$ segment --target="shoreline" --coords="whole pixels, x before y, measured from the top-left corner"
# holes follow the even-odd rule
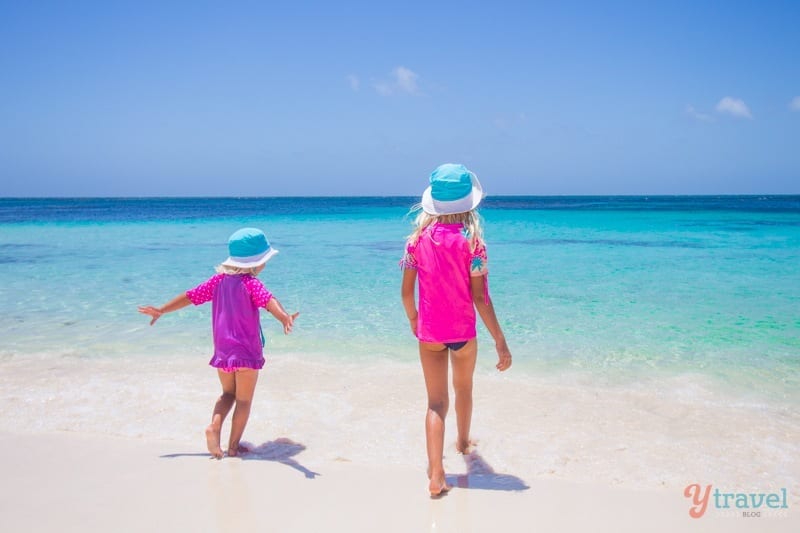
[[[488,531],[501,529],[507,531],[549,530],[554,531],[678,531],[694,529],[708,531],[795,531],[800,523],[792,508],[785,517],[746,518],[710,512],[698,520],[688,517],[689,500],[672,490],[637,490],[593,484],[535,479],[525,480],[526,489],[513,483],[508,484],[478,470],[448,476],[459,484],[441,499],[428,498],[423,470],[401,466],[377,466],[345,461],[325,461],[312,467],[288,445],[274,447],[271,454],[214,461],[196,447],[175,442],[53,432],[28,434],[0,432],[0,449],[4,450],[0,463],[5,479],[0,499],[5,527],[15,531],[190,531],[274,530],[281,531]]]
[[[686,380],[657,382],[636,387],[604,388],[583,382],[478,371],[475,376],[472,434],[484,462],[494,471],[530,482],[536,480],[572,483],[599,483],[630,490],[669,490],[679,494],[689,483],[710,484],[736,491],[766,492],[786,486],[793,504],[800,504],[800,462],[797,455],[800,438],[800,413],[786,406],[760,405],[724,397]],[[418,365],[391,361],[349,362],[303,358],[302,354],[283,354],[272,359],[261,374],[243,441],[257,448],[283,437],[301,445],[306,466],[311,469],[333,462],[351,462],[379,468],[387,464],[424,471],[424,387]],[[186,448],[205,452],[204,430],[220,388],[215,373],[195,356],[159,360],[159,365],[141,365],[138,357],[119,359],[53,358],[30,364],[30,358],[0,359],[0,431],[81,434],[182,443]],[[464,460],[454,452],[455,417],[452,411],[446,420],[445,465],[449,472],[465,472]],[[222,443],[227,442],[229,419],[223,428]]]

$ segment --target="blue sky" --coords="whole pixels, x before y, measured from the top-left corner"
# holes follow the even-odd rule
[[[0,196],[415,195],[423,191],[432,168],[443,162],[463,162],[479,175],[488,194],[677,194],[800,193],[800,2],[453,2],[128,2],[0,2]]]

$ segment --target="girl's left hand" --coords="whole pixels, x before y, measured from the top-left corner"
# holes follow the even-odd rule
[[[417,337],[417,319],[416,317],[412,319],[409,319],[409,322],[410,328],[414,337]]]
[[[143,314],[153,317],[150,323],[151,327],[163,314],[160,310],[152,306],[139,306],[138,311]]]

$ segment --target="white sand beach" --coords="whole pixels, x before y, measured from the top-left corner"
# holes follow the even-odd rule
[[[49,359],[47,365],[29,365],[29,360],[4,359],[0,376],[0,444],[3,478],[0,502],[4,530],[40,532],[161,531],[574,531],[797,531],[800,527],[796,496],[797,459],[786,454],[797,433],[795,416],[780,411],[713,403],[696,390],[691,401],[677,401],[656,391],[600,390],[587,385],[525,380],[480,370],[476,376],[475,424],[476,453],[462,457],[453,451],[453,416],[448,418],[445,466],[453,491],[437,501],[428,497],[425,477],[421,377],[415,364],[374,362],[362,370],[359,363],[335,363],[287,354],[275,359],[262,374],[245,438],[255,450],[241,458],[209,459],[202,435],[217,389],[213,372],[195,359],[178,357],[151,367],[128,360]],[[691,503],[682,493],[689,482],[745,492],[788,489],[788,509],[763,511],[760,517],[744,518],[740,510],[710,509],[701,519],[689,518]],[[761,418],[761,427],[737,427],[736,420],[752,422]]]
[[[459,485],[442,499],[432,500],[426,494],[420,472],[406,467],[370,467],[353,462],[332,462],[309,469],[295,456],[290,443],[274,443],[271,455],[252,460],[227,458],[217,462],[197,449],[173,442],[57,433],[25,434],[1,434],[3,484],[0,496],[4,530],[17,532],[160,531],[226,532],[231,531],[383,531],[387,532],[524,531],[797,531],[798,518],[689,517],[687,501],[674,491],[654,490],[641,491],[577,483],[530,480],[525,490],[505,490],[518,485],[488,474],[476,473],[450,476]]]

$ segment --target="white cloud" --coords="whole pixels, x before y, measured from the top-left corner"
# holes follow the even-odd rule
[[[394,90],[390,83],[384,82],[375,82],[374,85],[375,90],[380,94],[384,96],[388,96],[393,94]]]
[[[713,121],[713,117],[705,113],[700,112],[695,109],[692,105],[687,105],[685,109],[685,113],[692,118],[699,121],[708,122]]]
[[[399,66],[394,69],[393,74],[395,77],[397,86],[403,91],[413,94],[417,92],[417,81],[418,75],[409,69]]]
[[[360,81],[358,77],[352,74],[347,76],[347,79],[350,86],[353,91],[359,91],[360,87]]]
[[[751,119],[753,118],[751,113],[744,101],[731,97],[725,97],[720,100],[716,107],[716,110],[721,113],[727,113],[740,118],[746,118]]]
[[[398,66],[391,71],[389,80],[380,80],[372,84],[378,93],[382,95],[387,96],[398,93],[418,94],[419,90],[417,84],[419,75],[407,68],[402,66]]]
[[[797,96],[791,101],[789,106],[792,111],[800,111],[800,96]]]

